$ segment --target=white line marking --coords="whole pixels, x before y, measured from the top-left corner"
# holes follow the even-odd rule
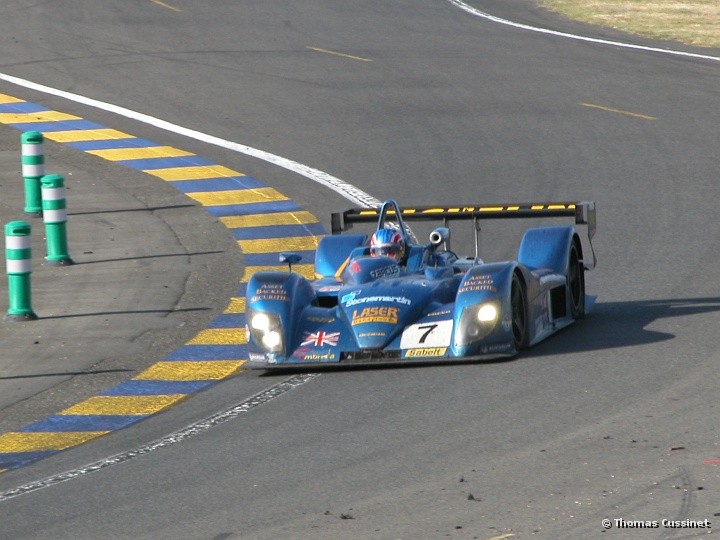
[[[299,174],[331,189],[352,202],[362,207],[376,207],[380,205],[380,201],[356,187],[340,179],[308,166],[267,152],[190,129],[141,113],[126,108],[50,87],[5,74],[0,72],[0,79],[13,84],[60,97],[92,107],[110,112],[172,132],[260,159]]]
[[[550,35],[598,44],[646,51],[678,56],[715,61],[720,61],[720,57],[678,51],[667,49],[663,49],[636,45],[588,37],[541,28],[514,22],[494,16],[479,10],[459,0],[447,0],[453,5],[473,15],[501,24],[517,28]]]
[[[183,11],[179,9],[163,2],[159,0],[152,0],[152,2],[158,5],[172,10],[178,12]]]
[[[368,62],[372,62],[372,59],[355,56],[338,52],[311,46],[307,46],[306,48],[319,52],[321,52],[332,55],[353,59]]]
[[[267,389],[223,412],[214,415],[174,433],[170,434],[155,442],[95,462],[82,467],[29,483],[4,492],[0,492],[0,502],[14,498],[83,476],[125,462],[179,442],[206,431],[211,428],[237,417],[269,402],[283,394],[300,386],[319,376],[317,373],[296,375]]]

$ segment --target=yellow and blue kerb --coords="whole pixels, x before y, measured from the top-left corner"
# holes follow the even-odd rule
[[[313,262],[319,237],[327,233],[317,219],[283,194],[251,177],[214,163],[195,154],[147,140],[4,94],[0,94],[0,122],[24,132],[38,131],[46,138],[96,156],[143,172],[170,183],[202,206],[232,231],[245,258],[245,270],[236,296],[230,299],[228,308],[207,327],[186,344],[133,378],[43,420],[24,427],[18,431],[0,434],[0,472],[21,467],[58,452],[128,426],[176,404],[191,395],[241,371],[247,359],[245,327],[245,289],[251,275],[260,270],[287,270],[279,261],[280,252],[292,251],[301,254],[308,263],[294,266],[294,270],[308,277],[313,277]]]

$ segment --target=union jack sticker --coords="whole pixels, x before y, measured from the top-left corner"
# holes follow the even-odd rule
[[[340,332],[328,333],[322,331],[313,333],[305,332],[305,334],[301,345],[311,345],[316,347],[329,346],[337,346],[340,334]]]

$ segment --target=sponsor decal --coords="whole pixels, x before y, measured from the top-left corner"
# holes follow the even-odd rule
[[[551,323],[550,318],[550,309],[549,305],[550,291],[546,292],[548,293],[542,295],[540,299],[540,312],[539,316],[535,320],[535,329],[536,333],[542,332],[545,328],[549,327]]]
[[[405,358],[422,357],[428,357],[443,356],[447,353],[447,348],[442,347],[440,348],[410,349],[406,351]]]
[[[353,299],[354,297],[355,299],[356,294],[360,292],[361,291],[355,291],[357,292],[352,292],[343,296],[341,300],[341,303],[344,304]]]
[[[508,332],[512,330],[512,321],[510,317],[509,316],[505,316],[502,320],[502,326],[505,331]]]
[[[331,346],[337,346],[340,334],[340,332],[327,333],[322,331],[311,333],[305,332],[301,345],[311,345],[317,347],[321,347],[326,345]]]
[[[543,211],[544,210],[571,210],[576,208],[575,203],[553,203],[549,204],[522,204],[487,206],[444,207],[424,208],[411,208],[407,207],[400,210],[402,215],[450,214],[493,212]],[[356,212],[356,215],[365,216],[379,216],[380,209],[364,209]],[[395,213],[391,211],[390,214]]]
[[[375,307],[368,307],[361,310],[353,310],[351,325],[356,325],[370,323],[384,323],[397,324],[399,308],[373,306]]]
[[[267,362],[266,358],[264,354],[254,353],[250,352],[248,356],[248,357],[251,362]]]
[[[318,292],[335,292],[339,291],[342,287],[342,285],[331,285],[327,286],[319,287]]]
[[[483,291],[489,291],[496,292],[497,290],[493,277],[490,275],[482,274],[484,275],[477,275],[471,276],[466,279],[458,290],[458,294],[466,292]]]
[[[314,349],[308,348],[300,348],[295,351],[294,356],[298,359],[302,361],[333,361],[337,359],[336,353],[330,350],[318,351]]]
[[[371,337],[385,337],[388,335],[384,332],[363,332],[365,333],[360,333],[359,332],[358,337],[362,338]]]
[[[283,285],[277,284],[263,284],[255,291],[255,295],[251,298],[251,302],[262,300],[276,300],[288,302],[290,301],[289,296]]]
[[[336,354],[328,352],[323,354],[313,353],[305,355],[301,359],[305,361],[332,361],[336,360],[337,356]]]
[[[481,347],[481,352],[486,353],[503,352],[508,351],[512,349],[512,344],[508,343],[508,344],[485,345]]]
[[[445,315],[449,315],[451,314],[451,310],[441,310],[443,311],[439,311],[431,313],[428,314],[427,317],[433,317]]]
[[[308,316],[306,319],[307,322],[324,323],[331,323],[335,321],[335,317],[326,317]]]
[[[385,277],[389,277],[399,275],[400,269],[398,265],[388,265],[388,266],[370,271],[370,276],[375,279]]]
[[[550,291],[548,291],[547,294],[542,297],[541,313],[543,320],[549,323],[550,318],[549,299],[550,295]]]
[[[341,299],[341,303],[345,304],[348,307],[359,304],[368,303],[396,303],[404,305],[411,305],[412,301],[406,297],[394,296],[371,296],[360,298],[356,298],[356,292],[353,292],[346,295]]]

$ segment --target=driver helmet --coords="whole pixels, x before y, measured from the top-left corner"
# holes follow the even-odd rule
[[[391,229],[380,229],[372,236],[370,246],[370,255],[373,257],[384,256],[392,258],[399,263],[402,261],[405,255],[405,243],[399,231]]]

